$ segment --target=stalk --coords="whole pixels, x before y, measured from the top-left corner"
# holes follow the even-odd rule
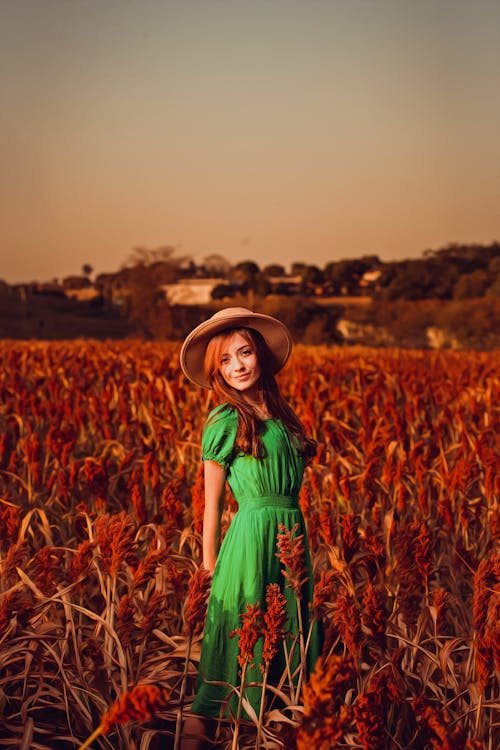
[[[30,461],[27,461],[27,467],[26,465],[27,470],[26,479],[26,486],[28,498],[28,502],[30,506],[32,503],[32,475]]]
[[[267,685],[268,676],[269,668],[269,663],[266,661],[263,677],[261,698],[259,714],[256,739],[255,750],[260,750],[261,745],[262,725],[264,711],[265,697],[265,693]]]
[[[483,699],[483,694],[480,694],[479,699],[477,706],[476,712],[475,729],[476,733],[478,732],[481,715]]]
[[[243,691],[245,682],[246,672],[248,663],[248,659],[246,659],[242,668],[242,672],[241,676],[240,687],[238,702],[237,713],[235,722],[235,726],[232,743],[231,750],[238,750],[239,727],[241,714],[242,703],[243,695]]]
[[[303,626],[301,606],[301,598],[296,595],[297,612],[298,616],[299,634],[300,663],[301,665],[297,683],[296,694],[296,700],[298,701],[300,694],[302,678],[305,673],[305,648]]]
[[[175,735],[174,746],[174,750],[179,750],[180,744],[182,724],[183,712],[187,680],[187,676],[192,642],[192,634],[190,634],[188,640],[187,648],[181,685],[178,712],[177,710]]]
[[[87,739],[78,749],[79,750],[85,750],[90,747],[94,740],[98,738],[101,735],[102,731],[102,726],[100,725]]]
[[[113,606],[112,585],[110,577],[108,575],[106,582],[106,610],[104,618],[107,626],[104,636],[105,663],[105,667],[108,673],[111,669],[112,663],[112,646],[113,646],[111,633],[112,627],[112,616],[111,611]]]
[[[295,702],[295,694],[292,675],[291,670],[291,663],[290,665],[291,657],[296,641],[296,639],[293,643],[289,655],[285,640],[284,639],[283,643],[287,675],[290,688],[290,694],[293,701]]]
[[[304,657],[303,661],[301,665],[301,670],[298,681],[297,690],[297,700],[299,699],[301,686],[301,682],[303,681],[306,667],[306,662],[305,658],[309,647],[312,631],[314,624],[314,620],[311,620],[306,641],[304,648]]]

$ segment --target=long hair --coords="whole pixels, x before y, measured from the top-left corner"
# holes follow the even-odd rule
[[[265,452],[261,435],[264,427],[264,421],[256,416],[255,412],[239,391],[226,383],[220,371],[221,353],[231,335],[239,333],[255,351],[261,371],[259,386],[265,404],[272,418],[281,420],[290,435],[296,438],[300,454],[307,459],[312,457],[316,450],[316,442],[307,436],[304,427],[293,410],[281,394],[270,367],[273,360],[273,356],[262,335],[256,330],[243,327],[226,329],[209,340],[206,350],[204,362],[205,374],[218,398],[234,408],[238,414],[238,427],[236,436],[235,447],[244,453],[259,458],[263,457]]]

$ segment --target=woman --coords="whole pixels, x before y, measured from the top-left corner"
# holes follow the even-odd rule
[[[287,328],[277,319],[242,308],[235,307],[222,310],[195,328],[184,342],[180,357],[182,369],[191,381],[214,392],[221,402],[209,415],[202,436],[205,484],[205,505],[203,531],[203,564],[213,575],[195,698],[191,713],[214,718],[235,708],[236,698],[234,693],[227,703],[228,685],[238,686],[238,640],[229,634],[241,625],[240,616],[248,604],[265,603],[266,585],[278,582],[287,600],[287,630],[295,635],[299,628],[295,599],[282,574],[282,566],[276,555],[276,540],[280,524],[291,530],[298,523],[298,534],[305,534],[304,521],[298,505],[298,497],[306,461],[315,453],[315,442],[306,436],[304,428],[279,391],[274,375],[284,366],[290,354],[292,342]],[[220,548],[220,523],[227,481],[238,504],[238,509]],[[313,589],[309,555],[305,552],[309,576],[302,593],[302,618],[306,629],[308,621],[308,604],[312,599]],[[249,681],[260,681],[262,638],[255,648],[254,668],[246,674]],[[186,723],[185,734],[206,733],[207,722],[191,718]],[[261,693],[258,687],[245,688],[245,695],[258,716]],[[318,654],[318,638],[314,629],[308,648],[308,665],[312,666]],[[270,680],[277,682],[286,667],[282,654],[271,667]],[[185,738],[182,750],[192,750],[201,746],[196,740]],[[292,652],[292,670],[301,662],[297,646]]]

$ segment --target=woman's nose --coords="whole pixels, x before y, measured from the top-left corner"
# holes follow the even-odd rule
[[[243,359],[237,356],[235,358],[235,370],[238,370],[243,369],[244,365]]]

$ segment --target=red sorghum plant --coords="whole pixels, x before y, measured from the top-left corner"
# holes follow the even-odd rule
[[[284,567],[283,574],[286,579],[298,598],[302,597],[302,587],[307,580],[307,576],[305,564],[305,552],[303,534],[296,535],[298,528],[298,523],[291,530],[287,529],[283,524],[280,524],[277,539],[277,544],[279,552],[276,555]]]
[[[239,645],[238,661],[241,667],[240,688],[238,698],[238,704],[233,735],[232,750],[236,750],[238,746],[238,741],[241,711],[247,667],[253,668],[254,648],[262,632],[262,613],[259,602],[255,604],[247,604],[245,613],[241,613],[240,616],[242,623],[240,627],[231,632],[231,637],[239,636]]]
[[[174,744],[174,750],[179,747],[181,735],[184,703],[193,637],[200,634],[204,626],[205,621],[212,578],[212,574],[201,565],[191,578],[189,583],[188,592],[184,608],[184,618],[188,639],[187,647],[180,693],[179,706],[176,719],[176,730]]]
[[[362,603],[362,624],[379,650],[383,651],[386,643],[386,630],[387,620],[386,603],[387,597],[385,592],[381,586],[373,586],[370,582],[364,591]]]
[[[137,685],[128,692],[119,697],[103,716],[100,725],[78,750],[86,750],[98,736],[109,734],[115,726],[131,722],[145,722],[152,718],[156,713],[167,705],[171,694],[166,688],[155,685]]]
[[[385,729],[385,711],[383,697],[379,690],[369,689],[359,695],[354,706],[354,717],[358,734],[359,740],[363,750],[384,750],[387,746],[387,735]]]
[[[498,636],[498,629],[488,616],[491,601],[495,602],[500,596],[500,553],[485,559],[480,562],[474,577],[473,612],[473,625],[475,632],[475,651],[476,679],[480,692],[483,694],[493,670],[494,660],[492,646]],[[497,611],[496,606],[492,611]],[[495,650],[499,647],[496,645]]]
[[[278,652],[279,647],[283,640],[284,636],[284,627],[287,615],[286,604],[286,599],[277,583],[269,583],[266,588],[266,610],[263,615],[263,629],[262,627],[263,641],[262,658],[264,663],[260,665],[263,676],[262,692],[261,699],[257,732],[256,746],[257,750],[260,746],[261,740],[263,715],[270,664]]]
[[[191,637],[201,632],[203,628],[206,615],[208,600],[212,578],[212,574],[201,565],[191,578],[189,585],[187,598],[184,610],[184,617],[188,634]]]
[[[353,717],[352,708],[345,703],[346,693],[354,685],[355,677],[354,665],[351,658],[332,655],[327,659],[321,658],[316,665],[315,670],[303,687],[303,701],[304,709],[301,723],[297,730],[295,739],[298,750],[309,750],[313,747],[318,750],[330,750],[334,748],[352,722]]]
[[[341,535],[345,561],[349,563],[359,549],[359,537],[358,530],[360,522],[360,517],[352,513],[344,514],[341,518]]]
[[[335,607],[333,617],[333,623],[347,649],[355,661],[359,660],[361,654],[362,640],[361,614],[353,596],[347,589],[341,588],[335,602]]]
[[[135,524],[131,518],[123,511],[116,515],[105,514],[97,518],[95,522],[95,541],[100,550],[102,566],[111,577],[115,577],[125,563],[136,563],[135,550]]]

